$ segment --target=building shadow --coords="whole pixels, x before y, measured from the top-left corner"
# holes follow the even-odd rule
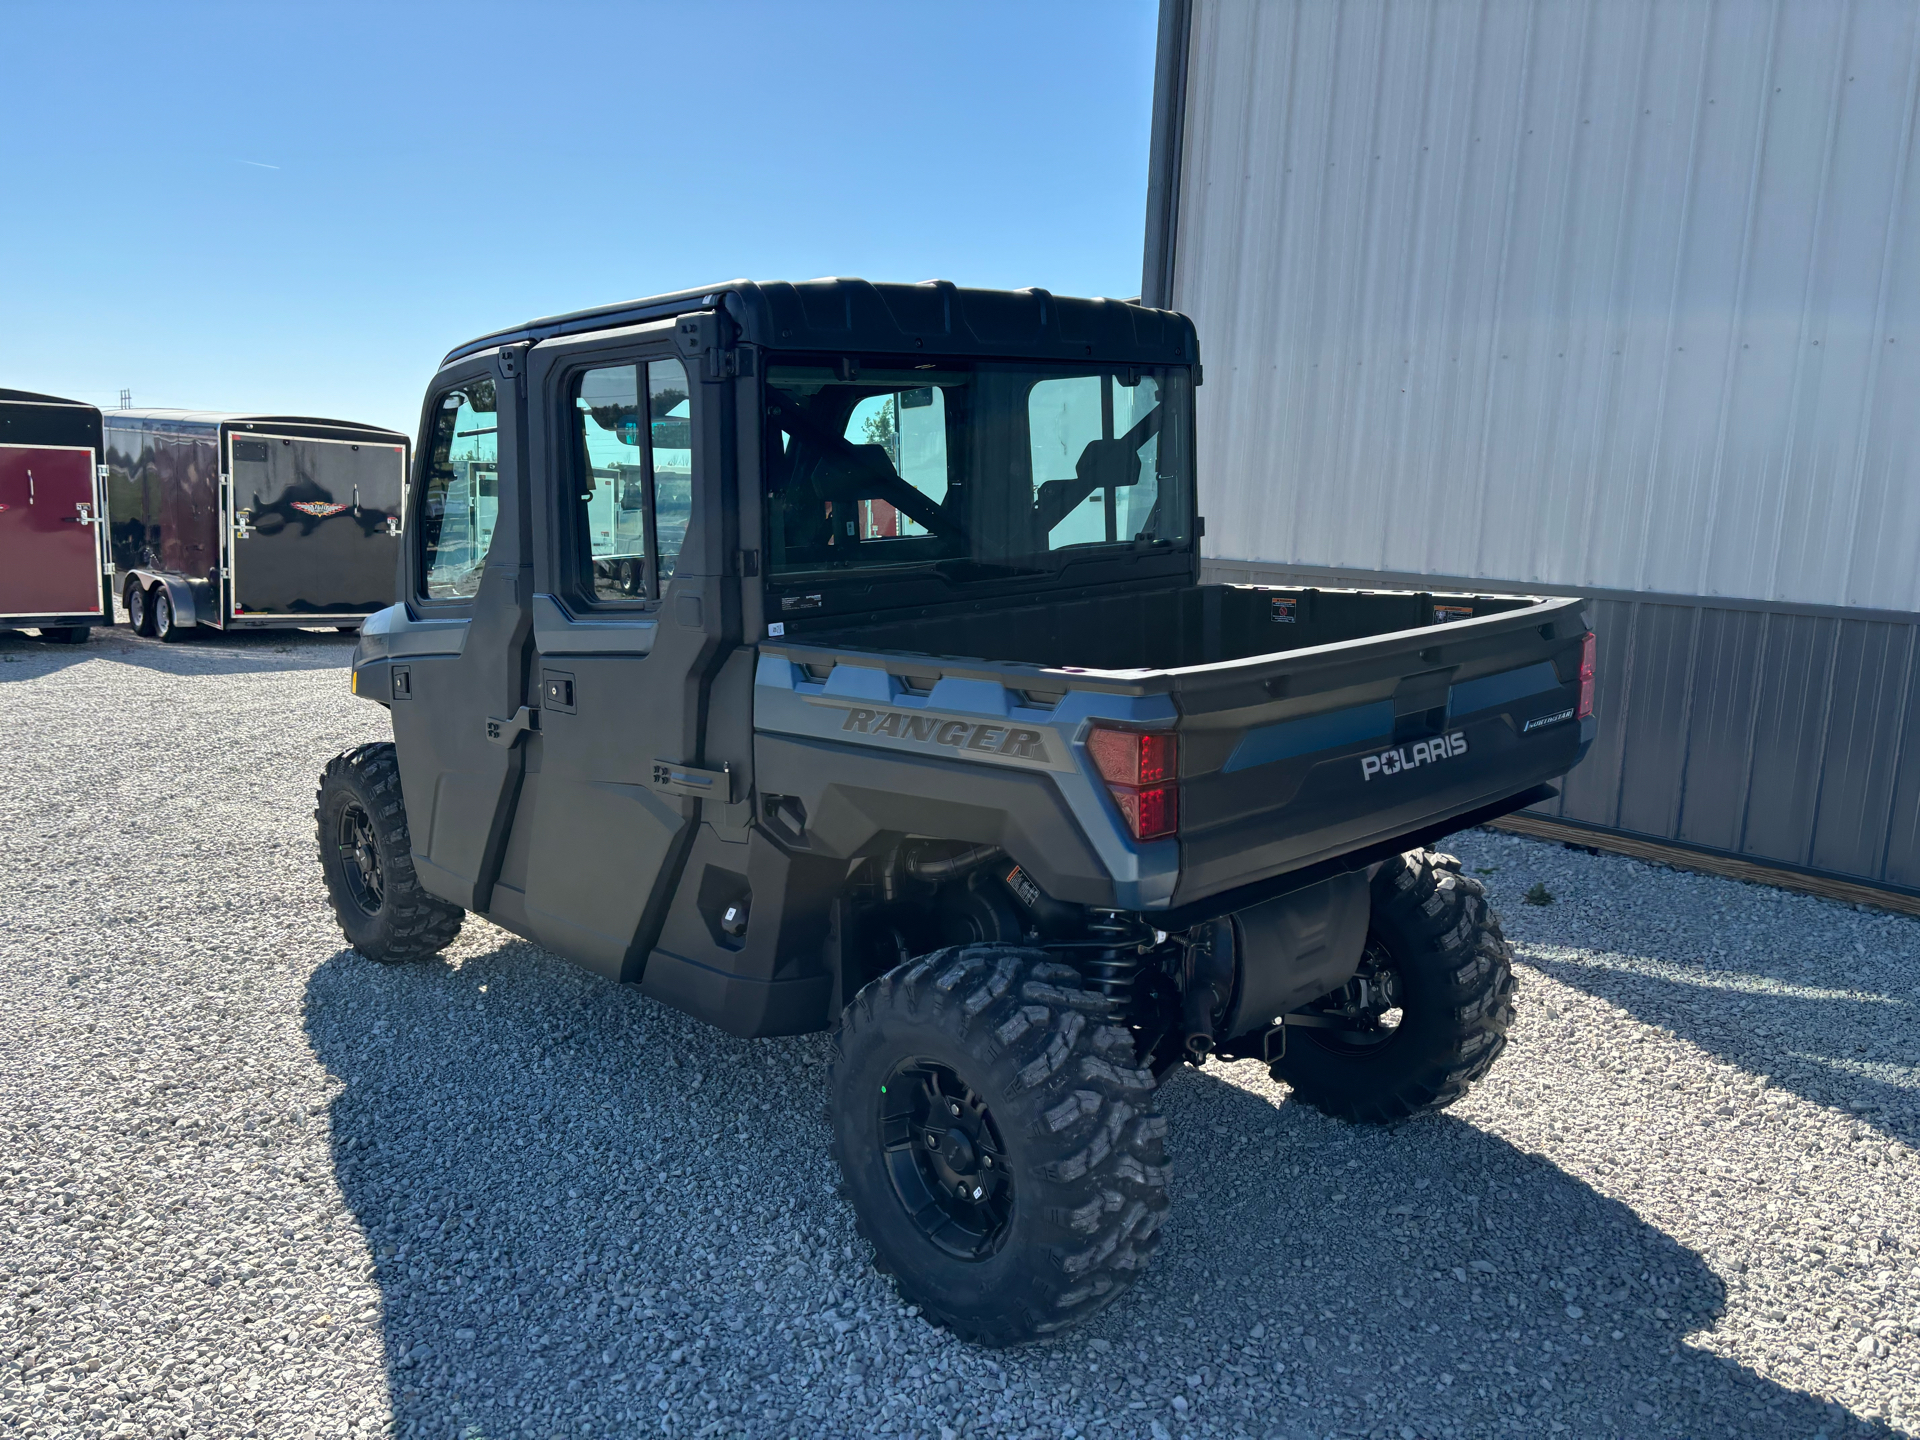
[[[983,1352],[907,1316],[857,1239],[827,1152],[825,1037],[738,1041],[516,940],[459,961],[387,968],[341,950],[313,973],[304,1021],[314,1051],[340,1083],[330,1127],[337,1178],[373,1249],[394,1425],[401,1436],[936,1434],[1003,1431],[1012,1405],[1002,1366],[1019,1366],[1021,1393],[1094,1409],[1048,1422],[1094,1434],[1322,1434],[1370,1427],[1335,1410],[1418,1428],[1438,1386],[1485,1390],[1489,1431],[1541,1435],[1552,1420],[1587,1435],[1872,1434],[1839,1410],[1688,1347],[1684,1338],[1719,1315],[1725,1291],[1700,1257],[1555,1167],[1467,1124],[1444,1119],[1365,1133],[1262,1098],[1210,1072],[1184,1072],[1164,1089],[1180,1192],[1162,1253],[1133,1291],[1080,1332],[1012,1353]],[[1185,1354],[1215,1353],[1243,1364],[1184,1412],[1129,1408],[1125,1381],[1089,1380],[1090,1345],[1117,1364],[1150,1366],[1157,1337],[1175,1334]],[[1460,1209],[1470,1189],[1499,1211],[1498,1228],[1477,1234]],[[1457,1191],[1410,1190],[1411,1175],[1455,1177]]]
[[[1912,1080],[1893,1078],[1897,1070],[1910,1077],[1921,1060],[1921,1033],[1916,1030],[1914,998],[1849,990],[1846,975],[1810,980],[1801,977],[1769,976],[1778,989],[1730,989],[1712,967],[1661,962],[1624,964],[1569,958],[1538,946],[1521,944],[1518,958],[1544,975],[1674,1032],[1677,1036],[1814,1103],[1853,1113],[1858,1120],[1912,1148],[1921,1143],[1921,1101]]]

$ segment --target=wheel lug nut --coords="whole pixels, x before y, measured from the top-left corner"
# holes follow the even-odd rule
[[[958,1104],[949,1102],[949,1107],[951,1114],[957,1117],[962,1113]]]

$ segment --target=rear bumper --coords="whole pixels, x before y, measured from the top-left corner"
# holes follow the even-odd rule
[[[19,630],[32,630],[78,626],[99,627],[113,625],[112,618],[97,612],[47,615],[0,616],[0,629]]]
[[[1557,787],[1545,784],[1420,825],[1414,829],[1367,840],[1353,848],[1290,871],[1153,914],[1154,923],[1163,930],[1176,931],[1321,883],[1337,875],[1361,869],[1408,850],[1430,845],[1446,836],[1479,826],[1559,796]]]

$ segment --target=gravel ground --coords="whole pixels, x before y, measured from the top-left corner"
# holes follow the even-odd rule
[[[866,1263],[825,1162],[824,1039],[737,1042],[475,921],[441,963],[385,970],[342,948],[319,885],[309,813],[319,765],[341,746],[386,734],[384,712],[347,696],[347,637],[263,634],[162,647],[116,631],[73,650],[0,634],[0,688],[13,735],[0,767],[0,1433],[352,1434],[1877,1435],[1916,1432],[1916,926],[1913,920],[1486,832],[1457,838],[1456,851],[1491,887],[1524,963],[1513,1045],[1489,1082],[1444,1117],[1377,1132],[1321,1119],[1250,1063],[1178,1072],[1164,1089],[1178,1196],[1165,1247],[1137,1289],[1084,1331],[1008,1353],[966,1348],[906,1311]],[[1537,908],[1520,897],[1538,881],[1556,898]]]

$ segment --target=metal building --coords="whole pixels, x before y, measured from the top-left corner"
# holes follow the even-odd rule
[[[1211,579],[1584,593],[1601,643],[1601,737],[1547,813],[1591,828],[1912,893],[1917,886],[1917,493],[1917,12],[1912,0],[1163,0],[1143,296],[1195,318],[1207,371],[1200,398],[1200,474]]]

